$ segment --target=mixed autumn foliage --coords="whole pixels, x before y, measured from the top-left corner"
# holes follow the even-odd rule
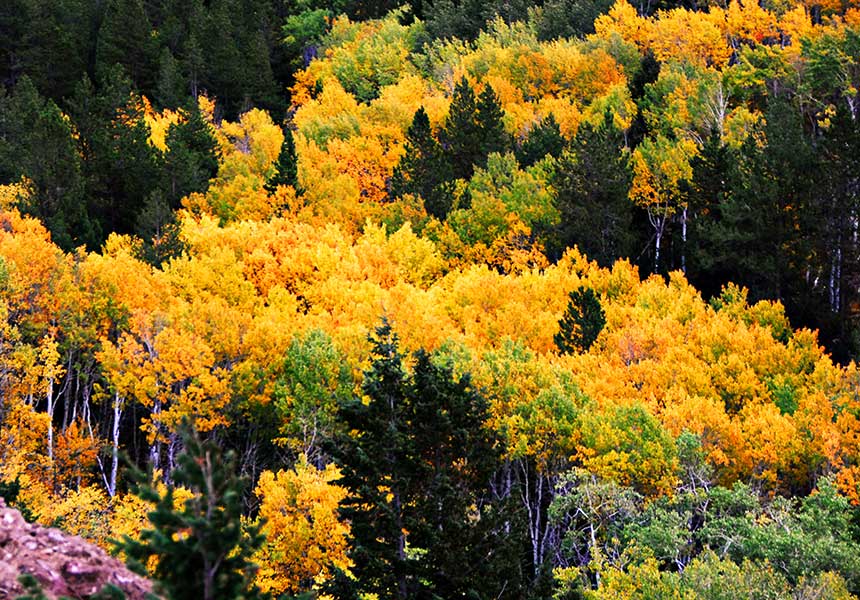
[[[0,10],[0,420],[0,493],[29,517],[113,548],[160,580],[168,598],[292,596],[347,598],[851,598],[860,593],[860,372],[855,362],[860,346],[860,9],[850,3],[640,4],[549,0],[544,3],[296,3],[264,0],[57,2],[16,0]]]

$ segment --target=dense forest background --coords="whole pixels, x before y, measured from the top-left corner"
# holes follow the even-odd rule
[[[406,4],[257,0],[8,0],[0,11],[0,491],[28,516],[110,546],[110,537],[129,536],[121,550],[159,580],[170,598],[264,594],[347,598],[844,598],[860,592],[860,380],[854,360],[860,351],[860,9],[849,3],[641,3],[571,0],[485,2],[444,0]],[[179,550],[166,539],[210,539],[190,514],[203,499],[218,504],[224,548],[205,543]],[[225,557],[220,595],[187,590],[197,554]],[[136,467],[150,470],[141,496]]]

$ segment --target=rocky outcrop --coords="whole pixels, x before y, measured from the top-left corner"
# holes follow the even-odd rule
[[[144,600],[153,591],[151,582],[131,572],[118,560],[109,556],[103,549],[78,537],[68,535],[56,529],[48,528],[26,522],[18,511],[7,507],[0,497],[0,600],[11,600],[24,592],[17,579],[23,574],[31,574],[39,581],[47,598],[53,599],[63,596],[75,599],[85,599],[99,591],[108,583],[122,589],[128,600]]]

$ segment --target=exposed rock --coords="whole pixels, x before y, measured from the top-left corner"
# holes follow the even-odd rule
[[[108,555],[103,549],[76,536],[70,536],[58,530],[27,523],[18,511],[7,507],[0,497],[0,600],[10,600],[22,594],[23,590],[17,579],[24,574],[31,574],[38,580],[48,598],[53,599],[63,596],[76,599],[87,599],[108,584],[114,585],[124,592],[128,600],[144,600],[152,591],[152,583],[128,570],[120,561]]]

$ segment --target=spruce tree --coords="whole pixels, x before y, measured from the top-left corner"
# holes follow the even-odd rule
[[[488,486],[500,461],[497,439],[485,426],[489,408],[487,400],[475,390],[468,375],[456,379],[450,368],[434,364],[432,356],[422,349],[415,353],[410,389],[408,420],[415,470],[411,503],[412,513],[409,523],[409,546],[420,550],[417,569],[425,591],[440,598],[498,597],[505,585],[496,578],[501,570],[500,565],[506,561],[507,539],[501,539],[497,507],[490,502]]]
[[[504,114],[499,98],[491,86],[487,83],[478,98],[476,109],[476,120],[480,137],[480,156],[474,165],[482,168],[486,167],[486,157],[492,153],[503,153],[509,150],[511,146],[511,139],[505,130],[502,119]]]
[[[42,97],[27,76],[20,79],[11,96],[7,97],[0,96],[0,183],[17,183],[24,176],[32,183],[32,194],[22,199],[19,208],[25,213],[40,218],[51,233],[54,241],[67,252],[78,245],[92,242],[94,238],[90,221],[86,213],[84,200],[85,190],[81,163],[69,124],[55,103]]]
[[[422,198],[427,213],[443,220],[451,208],[452,188],[450,184],[451,174],[449,165],[442,153],[442,148],[434,137],[427,114],[423,108],[418,109],[407,132],[404,154],[394,172],[392,179],[392,196],[401,197],[407,193]]]
[[[483,138],[481,128],[477,119],[477,105],[475,95],[467,79],[463,77],[455,86],[451,103],[442,138],[443,148],[452,165],[452,176],[456,179],[470,179],[474,170],[474,165],[481,162],[484,157],[483,150]]]
[[[121,65],[136,87],[151,98],[155,90],[158,77],[158,48],[152,33],[152,27],[141,0],[107,0],[98,32],[96,46],[96,75],[102,79],[117,64]]]
[[[569,302],[566,310],[562,318],[559,322],[559,330],[554,337],[554,343],[560,352],[568,354],[588,351],[596,340],[605,325],[605,314],[599,299],[593,289],[581,286],[569,293]]]
[[[101,81],[98,90],[87,78],[80,83],[70,103],[70,115],[76,126],[78,150],[82,158],[82,172],[84,176],[88,214],[95,230],[92,248],[97,248],[111,232],[129,234],[135,231],[139,215],[153,192],[161,186],[163,179],[161,154],[149,142],[150,130],[144,118],[140,97],[133,92],[132,84],[119,66],[113,66]]]
[[[720,246],[732,234],[725,230],[723,221],[730,213],[732,166],[736,159],[732,150],[723,143],[719,132],[714,129],[705,140],[699,153],[690,161],[693,176],[687,187],[687,203],[691,216],[689,235],[690,252],[687,273],[688,278],[708,297],[718,294],[722,285],[734,275],[728,268],[727,256],[721,256]]]
[[[190,101],[183,111],[184,121],[171,125],[165,138],[167,149],[164,159],[164,172],[165,180],[163,186],[164,195],[170,208],[175,209],[179,208],[181,199],[193,192],[205,193],[208,188],[209,181],[217,174],[218,164],[218,146],[210,127],[200,112],[196,102]]]
[[[373,338],[373,359],[361,389],[367,402],[358,397],[342,404],[339,413],[346,431],[352,431],[331,450],[344,475],[340,483],[350,492],[342,506],[342,514],[352,525],[355,581],[340,576],[328,591],[338,598],[352,598],[356,592],[377,594],[379,598],[428,598],[515,597],[517,585],[511,584],[507,532],[499,523],[502,511],[489,499],[489,483],[499,463],[497,439],[486,429],[487,401],[471,386],[468,375],[457,379],[449,368],[437,365],[429,354],[419,349],[411,359],[415,366],[408,372],[390,324],[384,320]]]
[[[156,98],[160,106],[174,109],[178,107],[182,104],[184,98],[188,96],[184,80],[180,72],[180,65],[168,47],[164,47],[160,53],[158,77],[156,91]]]
[[[520,146],[515,151],[518,163],[525,168],[533,165],[547,156],[558,157],[562,154],[566,144],[566,140],[561,133],[560,128],[553,114],[550,113],[529,131],[527,136]]]
[[[557,191],[557,207],[561,216],[557,239],[561,246],[554,251],[560,255],[564,248],[576,245],[590,258],[602,266],[610,266],[619,258],[632,256],[636,244],[632,225],[633,211],[628,195],[633,178],[622,136],[612,123],[612,115],[607,112],[598,128],[583,123],[572,143],[570,150],[562,154],[555,169],[553,184]]]
[[[407,513],[409,509],[409,487],[415,471],[407,428],[407,405],[408,385],[396,334],[384,319],[372,340],[373,346],[371,367],[365,374],[362,392],[371,400],[365,404],[359,396],[342,404],[338,413],[348,431],[355,431],[354,435],[345,436],[331,450],[342,472],[341,483],[350,493],[341,505],[342,516],[351,523],[353,572],[361,591],[378,594],[380,598],[407,599],[415,568],[414,559],[407,556],[406,549]]]
[[[153,528],[141,532],[139,541],[126,536],[115,546],[127,555],[130,568],[143,575],[147,574],[145,566],[151,558],[155,558],[154,576],[157,581],[157,591],[170,600],[206,600],[239,599],[250,600],[264,597],[252,582],[255,567],[250,558],[263,541],[259,526],[242,524],[242,498],[246,483],[236,475],[236,461],[232,452],[223,455],[217,444],[211,441],[203,441],[187,422],[182,428],[181,436],[184,450],[178,457],[178,465],[172,474],[172,482],[162,496],[152,485],[140,483],[137,492],[142,499],[155,503],[155,510],[148,515]],[[176,484],[189,489],[194,495],[179,507],[175,507],[174,492]]]
[[[283,128],[283,132],[284,138],[277,161],[274,166],[274,172],[267,182],[266,187],[267,191],[273,193],[279,185],[287,186],[298,187],[297,168],[297,158],[293,134],[291,128],[285,124]]]

